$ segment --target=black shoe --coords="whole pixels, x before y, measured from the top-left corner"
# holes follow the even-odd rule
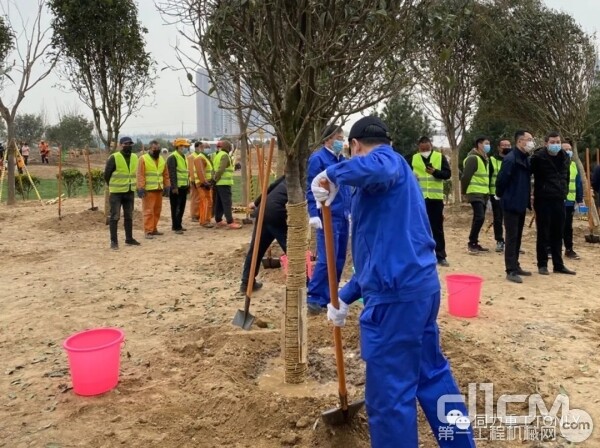
[[[263,287],[263,283],[260,282],[255,280],[254,284],[253,285],[253,291],[256,291],[262,288]],[[247,289],[247,284],[242,283],[240,286],[240,292],[245,294]]]
[[[511,272],[507,274],[506,279],[511,282],[516,283],[523,283],[523,281],[521,277],[516,273],[518,272]]]
[[[472,255],[476,255],[480,252],[476,244],[471,244],[469,243],[467,247],[467,252]]]
[[[555,268],[554,267],[553,272],[556,273],[571,275],[576,275],[576,272],[569,269],[564,266],[563,266],[559,268]]]
[[[129,240],[127,240],[126,239],[125,244],[135,246],[139,246],[141,245],[137,240],[133,239]]]
[[[179,230],[174,230],[174,233],[177,234],[182,234],[184,233],[182,229],[177,229]]]
[[[310,303],[310,301],[307,305],[308,314],[313,315],[317,315],[321,314],[324,310],[326,308],[324,308],[319,305],[315,303]]]
[[[550,275],[549,271],[548,271],[547,267],[542,267],[538,268],[538,273],[541,275]]]
[[[504,252],[505,247],[505,243],[503,241],[499,241],[496,243],[496,247],[495,251],[499,253]]]
[[[113,250],[118,250],[119,248],[118,243],[116,242],[111,242],[110,247]]]
[[[580,258],[580,256],[573,250],[569,250],[565,251],[565,257],[571,259],[579,260]]]
[[[529,271],[526,271],[521,268],[518,268],[518,269],[515,273],[520,276],[530,276],[533,274]]]
[[[187,231],[187,228],[183,228],[183,227],[179,230],[186,231]]]
[[[487,248],[485,248],[478,244],[475,245],[478,251],[481,252],[489,252],[489,249]]]
[[[445,259],[439,259],[437,262],[438,265],[444,267],[449,267],[450,265],[448,261],[444,258]]]

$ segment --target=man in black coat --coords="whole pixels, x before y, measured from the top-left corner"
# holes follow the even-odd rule
[[[569,168],[570,160],[567,154],[561,150],[561,136],[556,132],[551,132],[545,138],[545,146],[535,151],[531,158],[531,170],[534,177],[534,208],[536,215],[537,238],[536,245],[538,272],[542,275],[549,275],[548,266],[548,254],[547,249],[549,246],[551,250],[554,273],[558,273],[574,275],[576,273],[565,267],[562,257],[562,240],[564,231],[565,215],[565,201],[567,197],[569,185]]]
[[[519,257],[523,231],[527,209],[531,207],[530,202],[530,178],[531,180],[529,153],[534,147],[533,136],[528,131],[518,130],[515,134],[515,147],[505,156],[496,180],[496,196],[499,200],[503,215],[505,234],[505,264],[507,276],[507,280],[516,283],[523,283],[522,276],[531,276],[531,272],[522,269],[519,262]]]
[[[254,274],[254,278],[257,276],[260,268],[260,262],[273,241],[276,240],[285,254],[287,251],[287,211],[286,206],[288,201],[287,192],[287,186],[285,176],[281,176],[268,187],[263,222],[258,244],[259,244],[256,267]],[[241,292],[245,293],[249,280],[253,250],[256,243],[256,224],[253,231],[252,238],[244,264],[240,289]],[[254,209],[258,209],[262,198],[260,195],[250,204],[250,208]],[[263,284],[255,280],[253,290],[260,289]]]

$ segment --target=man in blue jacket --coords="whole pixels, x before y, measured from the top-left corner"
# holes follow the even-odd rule
[[[531,209],[531,200],[530,196],[531,178],[529,155],[535,146],[532,134],[524,130],[518,130],[515,134],[515,148],[505,156],[496,180],[496,196],[499,200],[503,211],[505,234],[505,264],[507,276],[507,280],[516,283],[523,283],[522,276],[531,276],[531,272],[522,269],[519,262],[519,256],[527,208]]]
[[[575,207],[575,203],[580,204],[583,202],[583,188],[582,181],[577,168],[576,164],[572,159],[573,153],[571,139],[565,139],[561,146],[562,150],[569,156],[570,162],[569,169],[570,173],[569,178],[569,189],[565,205],[565,222],[563,239],[565,250],[565,257],[571,259],[580,259],[579,255],[574,251],[573,238],[573,219]]]
[[[356,188],[352,197],[352,250],[356,272],[350,281],[340,292],[340,309],[328,304],[328,318],[337,326],[344,326],[349,305],[360,297],[364,298],[364,308],[360,319],[361,354],[366,363],[366,408],[368,414],[372,448],[401,447],[418,448],[417,398],[441,447],[475,447],[469,425],[458,427],[452,415],[468,416],[463,397],[457,398],[460,393],[439,343],[439,331],[436,321],[440,303],[440,287],[436,267],[435,244],[429,224],[424,201],[419,185],[407,162],[391,148],[388,128],[379,118],[368,116],[355,123],[348,136],[354,158],[330,167],[316,176],[311,186],[315,199],[328,205],[337,199],[339,189],[348,186]],[[323,180],[329,183],[329,189],[321,187]],[[453,437],[444,437],[450,431]]]
[[[308,286],[307,299],[307,309],[312,314],[317,314],[325,309],[330,300],[327,271],[324,237],[320,212],[310,187],[314,177],[327,168],[337,164],[346,159],[342,154],[344,143],[344,134],[342,128],[332,123],[323,130],[322,137],[323,146],[312,154],[308,161],[306,194],[310,219],[308,224],[317,230],[317,260],[313,274]],[[331,206],[331,210],[333,219],[337,273],[339,282],[345,264],[349,233],[348,219],[350,214],[350,194],[348,188],[343,187]]]

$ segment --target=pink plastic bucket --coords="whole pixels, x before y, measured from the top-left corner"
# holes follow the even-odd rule
[[[72,335],[64,341],[63,346],[67,353],[74,392],[79,395],[90,396],[104,393],[112,389],[118,384],[119,376],[121,343],[124,339],[124,332],[116,328],[98,328],[80,332]]]
[[[312,258],[312,254],[310,250],[309,249],[306,253],[306,264],[307,276],[310,280],[312,278],[313,270]],[[280,259],[281,265],[284,273],[287,277],[288,264],[288,260],[286,255],[285,254],[280,257]]]
[[[476,317],[478,313],[483,281],[482,277],[474,275],[460,274],[452,274],[446,276],[446,280],[448,293],[448,310],[450,314],[459,317]]]

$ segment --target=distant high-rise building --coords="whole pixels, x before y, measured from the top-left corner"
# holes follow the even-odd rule
[[[205,69],[201,68],[196,72],[196,82],[199,90],[196,94],[197,132],[197,137],[202,138],[216,139],[226,135],[234,135],[239,134],[239,125],[234,111],[229,109],[219,108],[219,100],[206,94],[211,88],[210,80]],[[265,125],[265,120],[261,118],[258,113],[253,112],[248,125],[249,129],[249,133],[254,135],[257,128],[262,127],[265,132],[265,136],[273,135],[274,131],[271,125]]]

